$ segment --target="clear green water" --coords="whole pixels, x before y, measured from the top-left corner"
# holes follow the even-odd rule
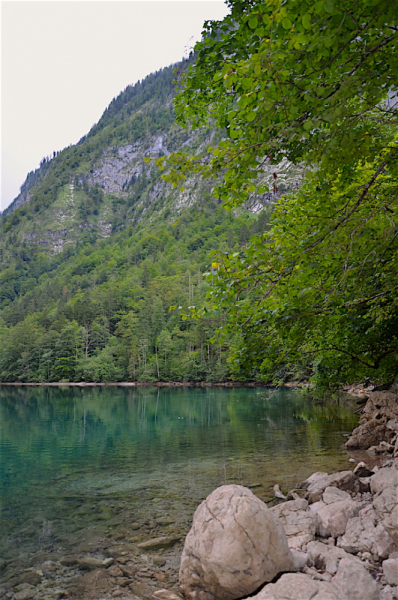
[[[113,387],[75,388],[13,388],[0,386],[0,557],[6,559],[43,550],[48,555],[82,550],[82,541],[102,537],[131,543],[161,535],[186,535],[195,507],[215,488],[225,483],[238,483],[252,488],[259,497],[267,501],[273,498],[272,486],[277,482],[285,492],[316,470],[333,471],[348,467],[348,456],[340,449],[344,436],[358,423],[352,409],[344,404],[313,405],[309,399],[297,392],[283,389],[268,399],[270,392],[264,389],[194,388],[117,388]]]

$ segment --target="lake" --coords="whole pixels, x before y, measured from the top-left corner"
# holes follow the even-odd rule
[[[43,387],[0,387],[0,492],[0,558],[7,561],[19,556],[60,556],[83,549],[82,542],[92,539],[134,543],[164,535],[183,537],[189,529],[193,513],[200,502],[216,487],[228,483],[237,483],[249,487],[264,501],[273,501],[273,487],[277,482],[285,493],[314,471],[333,471],[349,468],[348,455],[339,448],[358,421],[353,406],[336,402],[315,404],[301,392],[283,389],[273,394],[270,389],[207,387],[203,388]]]

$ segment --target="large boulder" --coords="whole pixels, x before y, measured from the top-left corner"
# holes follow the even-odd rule
[[[269,510],[279,518],[283,526],[287,536],[288,544],[291,549],[298,549],[309,542],[315,539],[315,535],[317,527],[318,519],[316,513],[312,512],[308,510],[308,502],[304,499],[295,499],[297,500],[288,501],[273,507]]]
[[[347,523],[350,518],[357,516],[359,512],[363,507],[361,503],[350,500],[342,500],[328,504],[321,508],[317,511],[318,519],[318,534],[322,537],[332,537],[336,538],[343,535],[345,532]]]
[[[182,554],[179,578],[181,591],[185,597],[191,600],[219,600],[240,598],[252,593],[263,584],[270,581],[279,573],[294,570],[294,562],[288,546],[286,535],[281,523],[262,501],[248,489],[238,485],[227,485],[214,490],[197,509],[194,515],[192,527],[186,538]]]
[[[391,553],[397,550],[397,547],[387,531],[383,523],[378,517],[372,505],[369,505],[360,511],[359,515],[350,519],[347,524],[345,533],[342,537],[338,539],[338,545],[349,553],[368,552],[383,559],[388,557]]]
[[[350,600],[379,600],[380,596],[380,591],[375,581],[363,565],[349,558],[343,558],[340,562],[337,573],[332,579],[332,583],[342,590]]]
[[[349,600],[348,596],[340,589],[331,583],[323,581],[315,580],[304,574],[284,574],[276,583],[267,585],[256,595],[251,598],[251,600]]]

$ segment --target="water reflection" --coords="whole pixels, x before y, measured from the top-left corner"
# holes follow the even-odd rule
[[[352,408],[342,404],[313,405],[304,395],[288,390],[281,390],[270,398],[266,390],[215,388],[83,388],[18,388],[0,387],[1,527],[0,556],[11,555],[17,551],[32,552],[38,545],[63,552],[72,550],[84,528],[94,527],[97,535],[131,536],[133,522],[136,539],[173,532],[182,535],[186,533],[193,511],[201,500],[217,486],[226,483],[238,483],[250,486],[257,495],[266,500],[272,497],[272,486],[278,482],[285,491],[315,470],[332,470],[347,467],[347,456],[340,448],[344,434],[356,426],[357,421]],[[162,526],[161,517],[169,517],[170,523]]]

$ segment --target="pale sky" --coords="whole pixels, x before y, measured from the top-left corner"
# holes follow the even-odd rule
[[[200,37],[204,21],[210,19],[221,20],[229,11],[222,0],[201,0],[79,1],[75,0],[19,1],[1,1],[1,198],[0,209],[4,210],[18,194],[27,173],[37,168],[42,158],[79,141],[99,119],[105,108],[128,84],[133,84],[150,73],[181,60]]]

